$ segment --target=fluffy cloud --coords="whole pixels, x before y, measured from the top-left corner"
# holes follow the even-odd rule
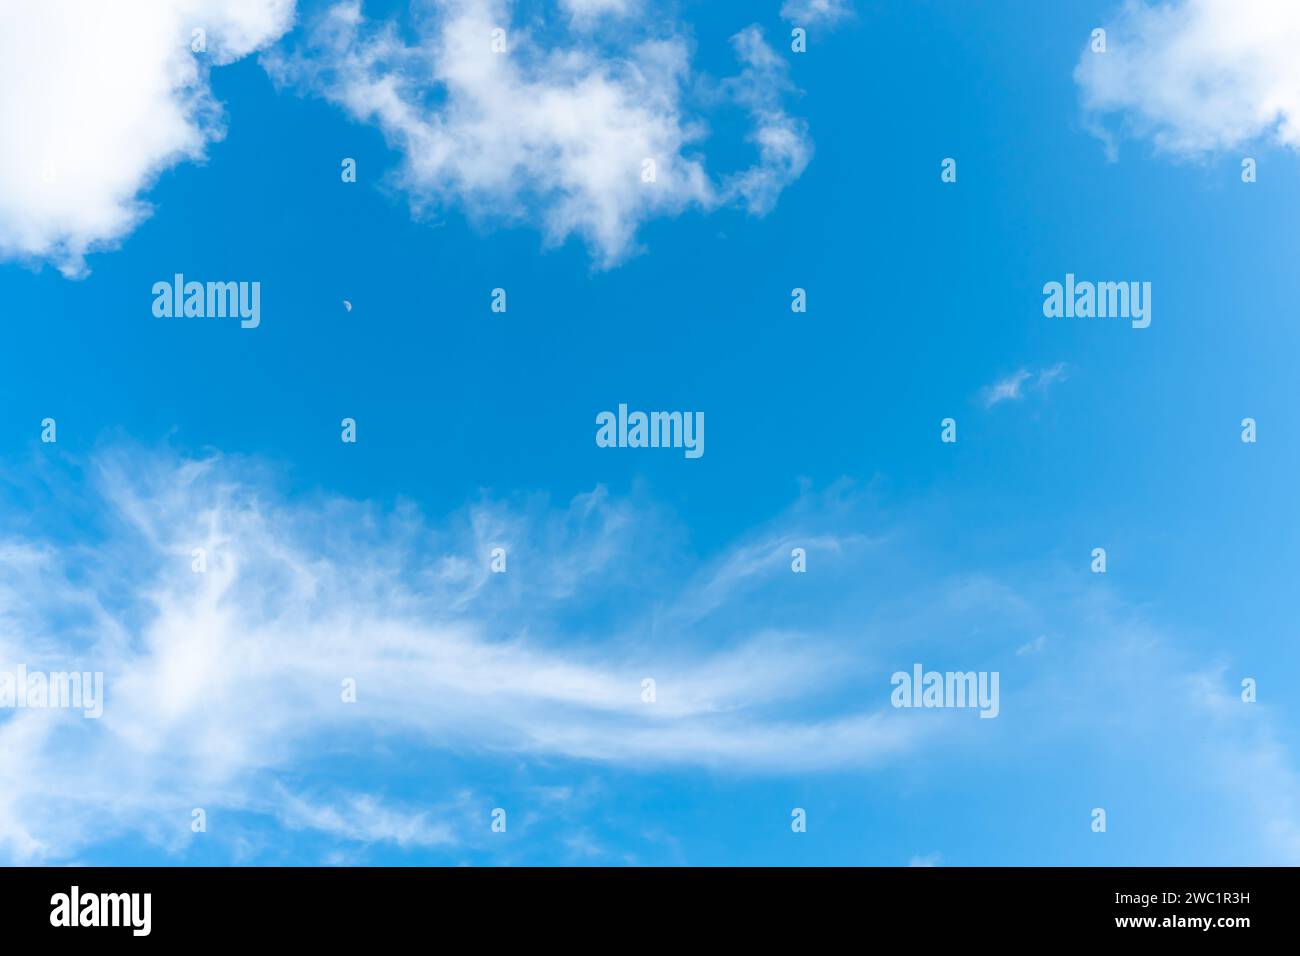
[[[752,27],[735,38],[742,72],[730,81],[709,84],[692,75],[687,40],[643,19],[644,7],[633,0],[562,0],[575,37],[569,48],[546,48],[523,28],[513,27],[505,0],[434,0],[409,45],[393,24],[367,25],[355,0],[328,9],[303,50],[271,59],[274,74],[336,101],[356,118],[376,123],[404,155],[400,178],[417,213],[454,203],[479,221],[540,222],[549,244],[577,235],[585,240],[602,266],[611,266],[635,251],[637,226],[648,219],[735,203],[758,215],[770,209],[781,190],[801,174],[812,153],[805,126],[781,108],[787,68]],[[88,0],[53,0],[17,6],[0,39],[0,61],[17,78],[0,93],[0,123],[10,133],[0,144],[0,259],[53,262],[68,276],[84,274],[86,253],[118,242],[151,213],[142,194],[159,173],[183,161],[201,160],[208,144],[222,135],[222,110],[209,91],[208,70],[268,47],[292,26],[295,0],[145,0],[111,7]],[[711,177],[698,150],[708,131],[689,103],[698,86],[724,90],[730,103],[750,112],[753,165],[721,178]],[[492,53],[489,36],[496,27],[508,29],[506,55]],[[206,31],[207,52],[191,52],[192,32]],[[655,182],[643,182],[643,161],[655,161]],[[617,25],[597,38],[590,29],[600,22]],[[613,32],[626,39],[619,53],[610,52]]]
[[[0,259],[54,262],[67,275],[81,274],[87,251],[119,241],[151,212],[139,195],[158,173],[182,161],[201,159],[207,144],[221,135],[220,109],[208,89],[208,66],[233,62],[275,40],[291,25],[295,0],[141,0],[113,5],[89,0],[43,0],[8,5],[0,38],[0,63],[11,80],[0,85],[0,178]],[[206,30],[207,52],[196,54],[190,49],[194,29]]]
[[[811,148],[803,122],[786,114],[781,104],[781,94],[787,86],[783,62],[767,44],[756,27],[750,27],[735,36],[732,41],[738,57],[744,66],[740,75],[724,83],[736,100],[747,107],[754,121],[754,129],[748,138],[759,147],[761,162],[728,178],[727,192],[742,199],[753,214],[763,214],[773,207],[781,191],[801,174],[811,158]]]
[[[718,180],[709,175],[698,148],[707,135],[703,120],[689,109],[692,75],[687,41],[678,35],[653,33],[647,23],[627,26],[597,40],[579,32],[568,47],[546,47],[526,29],[511,24],[510,5],[500,0],[438,0],[408,43],[393,23],[368,24],[357,1],[334,5],[315,26],[305,48],[269,59],[275,77],[326,97],[359,120],[374,123],[403,155],[399,178],[417,213],[456,204],[478,221],[539,222],[552,246],[574,235],[584,239],[602,268],[614,265],[636,250],[636,228],[652,218],[736,202],[759,214],[770,208],[781,189],[801,174],[812,153],[804,124],[783,112],[780,94],[787,88],[786,65],[751,27],[733,41],[743,72],[728,82],[705,84],[750,113],[758,159],[751,167]],[[632,12],[629,4],[572,0],[567,6],[573,16]],[[492,51],[492,34],[505,29],[505,53]],[[646,160],[654,162],[654,182],[645,181]]]
[[[1099,133],[1113,146],[1117,130],[1105,124],[1108,117],[1118,117],[1118,131],[1150,137],[1158,148],[1177,154],[1192,155],[1237,147],[1250,140],[1266,137],[1291,148],[1300,147],[1300,7],[1290,0],[1184,0],[1156,5],[1129,0],[1107,24],[1107,52],[1097,54],[1086,48],[1075,71],[1084,106]]]

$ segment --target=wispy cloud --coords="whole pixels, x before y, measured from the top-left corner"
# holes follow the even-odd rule
[[[1031,391],[1045,391],[1053,385],[1065,379],[1066,371],[1063,362],[1035,372],[1022,368],[990,385],[981,390],[980,399],[986,409],[1004,402],[1021,400]]]
[[[105,454],[85,473],[23,495],[23,512],[0,508],[8,532],[0,536],[0,665],[105,671],[107,700],[98,722],[64,711],[8,710],[0,715],[0,856],[17,861],[68,859],[96,841],[131,835],[172,854],[188,846],[190,807],[255,816],[350,844],[456,853],[486,831],[487,798],[443,796],[432,802],[385,796],[382,767],[395,754],[471,753],[486,765],[563,761],[646,772],[751,775],[881,772],[934,752],[1026,762],[1125,729],[1119,748],[1144,727],[1142,760],[1256,815],[1273,855],[1295,860],[1300,781],[1258,705],[1232,704],[1227,677],[1186,661],[1160,631],[1094,597],[1011,572],[935,578],[924,555],[905,558],[906,541],[884,533],[870,501],[808,493],[787,513],[711,557],[646,545],[683,539],[657,509],[596,491],[557,506],[541,501],[481,501],[435,523],[407,505],[390,509],[328,496],[290,500],[264,463],[218,456],[197,460],[129,449]],[[1004,696],[998,721],[962,720],[966,713],[899,711],[889,707],[889,673],[919,660],[940,668],[1000,670]],[[577,817],[556,851],[594,860],[604,842]],[[346,753],[376,769],[349,786],[311,769]],[[534,788],[530,801],[538,808],[573,805],[579,790],[568,780]],[[506,574],[488,572],[487,551],[496,540],[513,541]],[[792,574],[787,544],[808,548],[809,572]],[[1045,632],[1069,636],[1016,653]],[[207,571],[192,571],[195,548],[206,550]],[[76,521],[75,537],[41,515]],[[356,681],[356,703],[343,701],[343,680]],[[644,678],[657,682],[654,703],[642,699]],[[1244,793],[1237,769],[1257,775]],[[246,836],[229,853],[253,853]]]
[[[823,24],[835,23],[852,15],[853,11],[851,0],[785,0],[780,11],[781,17],[798,25]]]
[[[576,22],[592,24],[606,17],[616,18],[630,16],[641,11],[643,0],[560,0],[560,5]]]
[[[290,793],[281,787],[276,789],[279,796],[278,815],[289,829],[307,828],[363,844],[381,842],[392,843],[400,847],[450,846],[458,843],[470,828],[453,826],[451,820],[453,809],[463,812],[463,808],[440,807],[432,809],[395,806],[369,794],[348,794],[344,799],[327,802],[317,802],[301,795]]]
[[[1047,644],[1047,639],[1046,635],[1040,635],[1017,648],[1016,653],[1019,656],[1040,653]]]
[[[381,515],[364,505],[335,499],[311,506],[291,504],[254,478],[247,462],[102,459],[92,489],[105,537],[94,545],[7,540],[6,552],[19,558],[0,569],[0,660],[106,672],[105,716],[92,722],[54,711],[10,711],[0,719],[0,767],[14,784],[0,798],[0,841],[17,857],[58,853],[82,814],[157,819],[166,793],[206,794],[213,800],[249,805],[260,774],[292,764],[340,735],[383,731],[499,754],[549,755],[639,765],[709,765],[770,770],[868,764],[904,750],[923,731],[886,708],[884,699],[805,719],[771,709],[843,681],[811,634],[800,640],[755,631],[724,649],[651,648],[610,633],[595,648],[575,641],[560,620],[572,594],[620,591],[620,563],[635,577],[635,543],[655,533],[640,514],[636,536],[619,538],[629,516],[601,493],[581,496],[560,512],[533,516],[477,505],[440,530],[411,515]],[[315,814],[302,802],[287,801],[290,820],[346,833],[357,808]],[[487,572],[486,544],[519,541],[506,575]],[[356,681],[357,703],[342,701],[342,681]],[[642,681],[657,681],[655,702],[642,700]],[[194,549],[205,551],[206,572],[192,571]]]
[[[1023,397],[1023,386],[1031,377],[1031,373],[1026,370],[1022,369],[982,390],[982,399],[986,408],[1004,401],[1018,400]]]

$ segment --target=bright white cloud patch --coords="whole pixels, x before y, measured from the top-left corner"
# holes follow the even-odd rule
[[[575,20],[584,21],[593,21],[605,15],[626,16],[638,10],[641,5],[640,0],[560,0],[560,4]]]
[[[804,124],[786,115],[780,103],[788,69],[751,27],[734,39],[742,73],[718,85],[728,103],[749,111],[757,159],[751,167],[717,180],[709,174],[700,151],[708,131],[687,103],[692,81],[688,44],[682,36],[623,26],[596,39],[586,30],[576,32],[567,46],[546,45],[512,22],[510,4],[496,0],[440,0],[409,42],[392,23],[369,24],[355,1],[335,5],[315,26],[306,48],[271,60],[272,75],[330,99],[359,120],[375,123],[403,156],[399,179],[417,212],[456,205],[478,221],[539,222],[551,246],[573,236],[583,238],[602,267],[612,266],[636,250],[636,228],[648,219],[735,202],[758,214],[770,208],[780,190],[801,174],[812,153]],[[569,2],[573,15],[631,12],[628,3]]]
[[[836,22],[852,14],[851,0],[786,0],[780,11],[781,17],[798,25],[803,25]]]
[[[220,111],[207,86],[207,67],[237,60],[279,37],[292,23],[294,0],[134,0],[128,3],[107,3],[96,0],[44,0],[6,4],[0,41],[0,130],[0,259],[50,260],[69,276],[83,272],[86,252],[121,239],[150,213],[140,194],[158,173],[179,162],[201,158],[207,143],[220,135]],[[192,51],[195,29],[205,30],[206,53]]]
[[[1184,0],[1156,5],[1130,1],[1107,23],[1107,52],[1097,53],[1086,47],[1075,71],[1084,106],[1097,125],[1097,131],[1113,145],[1115,133],[1104,125],[1108,116],[1118,116],[1123,132],[1150,137],[1159,148],[1178,154],[1192,155],[1236,147],[1263,136],[1293,148],[1300,148],[1300,7],[1292,0]]]

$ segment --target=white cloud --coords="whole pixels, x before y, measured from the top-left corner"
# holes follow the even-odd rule
[[[1052,366],[1041,369],[1038,373],[1037,379],[1035,383],[1035,387],[1044,389],[1053,385],[1066,379],[1066,367],[1064,363],[1058,363]]]
[[[1065,380],[1065,367],[1062,362],[1035,372],[1022,368],[990,385],[981,390],[981,400],[986,409],[1007,401],[1017,401],[1025,398],[1027,390],[1044,391],[1056,383]]]
[[[433,525],[407,505],[388,510],[325,495],[289,501],[257,460],[213,458],[199,462],[127,449],[101,457],[87,478],[23,494],[24,514],[0,516],[27,529],[75,525],[75,540],[42,530],[0,536],[0,668],[105,671],[104,715],[88,721],[74,711],[0,710],[0,859],[66,861],[93,842],[129,835],[180,855],[188,845],[191,807],[227,821],[212,833],[255,860],[257,836],[239,837],[242,813],[346,842],[442,851],[474,846],[490,801],[452,795],[439,777],[432,802],[408,794],[395,803],[382,793],[388,767],[410,766],[407,758],[467,753],[493,767],[582,762],[643,772],[708,768],[735,774],[848,773],[905,766],[913,777],[929,762],[949,778],[964,761],[1033,767],[1037,759],[1101,742],[1159,782],[1200,795],[1189,826],[1211,819],[1243,821],[1228,837],[1259,858],[1300,858],[1300,786],[1291,758],[1277,745],[1265,705],[1233,703],[1232,680],[1185,659],[1174,642],[1086,588],[1080,596],[1016,573],[935,579],[935,562],[894,534],[866,535],[875,509],[836,485],[707,559],[659,546],[679,536],[659,511],[595,491],[556,508],[543,501],[482,502]],[[890,708],[888,674],[913,662],[1002,673],[1001,717],[983,722],[968,711],[918,712]],[[536,803],[573,803],[573,780],[561,775]],[[510,571],[491,575],[487,552],[501,540],[510,541]],[[787,544],[797,540],[809,547],[810,573],[792,575]],[[339,790],[337,762],[357,761],[360,784]],[[339,683],[356,679],[357,703],[342,703]],[[195,547],[207,549],[207,573],[190,570]],[[644,677],[657,680],[656,703],[640,700]],[[1026,640],[1051,632],[1054,638],[1018,655]]]
[[[333,802],[322,802],[288,792],[281,786],[277,791],[280,801],[278,815],[290,829],[311,829],[361,843],[391,843],[403,848],[455,845],[465,828],[452,827],[449,817],[454,810],[464,811],[463,807],[440,807],[436,811],[394,806],[370,794],[352,794]]]
[[[1032,375],[1028,370],[1020,369],[1014,373],[985,388],[982,394],[985,407],[991,407],[1003,401],[1016,400],[1022,398],[1022,388],[1024,384]]]
[[[1086,47],[1075,71],[1085,108],[1099,132],[1113,146],[1115,133],[1104,126],[1106,115],[1118,114],[1122,131],[1151,138],[1158,148],[1186,156],[1239,147],[1248,141],[1265,138],[1300,149],[1300,7],[1292,0],[1185,0],[1153,6],[1130,0],[1107,23],[1107,51],[1099,54]]]
[[[469,748],[484,754],[576,758],[641,767],[706,765],[763,771],[869,765],[903,751],[926,730],[888,709],[885,697],[807,719],[793,718],[781,708],[843,682],[837,658],[810,634],[787,640],[761,631],[712,650],[652,647],[608,633],[593,647],[551,621],[576,589],[589,596],[602,586],[626,598],[636,552],[656,533],[641,516],[634,535],[622,534],[633,518],[601,493],[580,496],[567,508],[532,516],[493,505],[476,506],[445,529],[430,528],[412,514],[379,515],[366,506],[339,500],[292,506],[246,461],[102,460],[93,509],[112,535],[97,544],[5,541],[0,569],[0,669],[104,671],[105,715],[88,721],[77,711],[0,711],[0,851],[18,859],[59,857],[93,832],[141,831],[167,847],[184,841],[191,806],[248,809],[350,839],[432,847],[452,839],[436,822],[349,795],[337,806],[284,793],[270,799],[265,779],[353,736],[398,735],[431,747]],[[506,576],[487,571],[486,550],[504,534],[520,544]],[[641,680],[650,675],[659,685],[654,704],[641,701]],[[357,681],[356,704],[339,699],[343,678]],[[192,550],[206,549],[207,572],[191,571]],[[552,570],[571,584],[555,588]]]
[[[736,202],[759,214],[769,209],[782,188],[801,174],[812,153],[803,123],[785,114],[779,100],[788,85],[786,63],[768,48],[755,27],[738,33],[734,46],[744,69],[735,82],[718,85],[732,101],[750,112],[759,159],[749,168],[715,182],[698,150],[708,131],[687,102],[694,86],[687,40],[649,20],[601,34],[600,43],[580,32],[568,47],[546,49],[522,26],[513,25],[505,0],[440,0],[416,29],[418,40],[408,45],[393,23],[368,24],[355,0],[334,5],[315,26],[305,49],[267,59],[274,77],[324,96],[359,120],[375,123],[403,157],[398,179],[418,214],[457,204],[479,222],[539,222],[551,246],[576,235],[585,241],[602,267],[610,267],[636,251],[636,228],[649,219]],[[631,12],[623,3],[569,3],[574,16],[598,11]],[[507,29],[507,53],[494,53],[490,44],[493,29]],[[654,160],[655,182],[643,182],[643,161]]]
[[[781,17],[797,25],[804,25],[822,23],[834,23],[850,15],[853,8],[850,0],[785,0],[780,11]]]
[[[593,22],[607,15],[618,17],[625,17],[639,11],[641,5],[640,0],[560,0],[560,5],[575,21]]]
[[[129,3],[104,3],[97,0],[44,0],[7,5],[0,37],[0,65],[9,78],[0,89],[0,237],[0,259],[54,262],[67,276],[84,273],[86,252],[120,241],[151,212],[140,196],[156,175],[182,161],[202,159],[206,145],[222,135],[220,110],[208,87],[208,65],[230,63],[274,41],[292,24],[294,0],[133,0]],[[206,29],[207,53],[191,52],[193,29]]]
[[[1040,635],[1030,641],[1025,643],[1016,649],[1017,656],[1040,653],[1047,644],[1047,635]]]
[[[731,38],[737,54],[744,67],[740,75],[725,84],[737,101],[747,106],[754,120],[754,128],[749,138],[760,149],[760,162],[728,178],[727,193],[740,196],[754,214],[764,214],[773,207],[781,191],[801,175],[811,158],[812,150],[804,122],[786,114],[781,104],[781,95],[787,88],[784,63],[765,41],[757,27],[750,26]]]

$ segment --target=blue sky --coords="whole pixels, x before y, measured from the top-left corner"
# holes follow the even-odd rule
[[[19,133],[0,147],[0,291],[8,321],[0,374],[0,668],[103,670],[106,713],[0,710],[0,861],[61,863],[806,864],[1250,864],[1300,861],[1294,609],[1297,427],[1286,406],[1297,339],[1291,262],[1300,103],[1287,50],[1300,19],[1280,2],[1238,15],[1222,0],[1174,3],[1158,14],[1141,4],[682,2],[656,13],[625,2],[380,4],[188,0],[103,22],[72,0],[52,4],[0,44],[0,59],[32,80],[0,112]],[[891,674],[911,667],[1000,673],[1000,715],[891,708]],[[703,411],[707,452],[596,447],[594,415],[618,407]],[[1042,286],[1065,277],[1152,283],[1152,322],[1044,318]],[[151,286],[173,277],[261,282],[261,323],[154,316]],[[102,82],[68,89],[41,73],[63,62]],[[478,46],[484,23],[507,29],[505,59]],[[647,149],[660,159],[654,196],[634,177]],[[209,50],[190,51],[193,26],[206,25]],[[488,571],[495,546],[507,548],[507,573]],[[807,550],[808,573],[790,573],[794,547]],[[339,441],[343,417],[356,419],[357,442]],[[1089,571],[1095,547],[1107,549],[1107,573]],[[1240,441],[1244,417],[1258,421],[1258,442]],[[790,50],[794,26],[807,28],[807,52]],[[1095,27],[1107,28],[1107,52],[1088,49]],[[340,701],[342,679],[357,680],[357,703]],[[139,66],[115,68],[105,45]]]

